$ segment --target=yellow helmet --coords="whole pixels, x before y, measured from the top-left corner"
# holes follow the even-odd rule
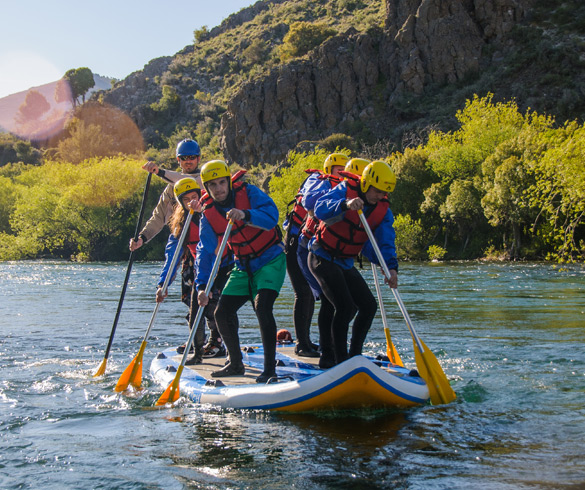
[[[396,176],[388,164],[382,161],[375,161],[366,166],[363,172],[361,179],[361,189],[364,194],[367,191],[371,185],[378,189],[387,192],[391,192],[394,190],[396,183]]]
[[[366,167],[371,161],[359,158],[353,158],[347,162],[345,167],[345,171],[350,172],[356,175],[361,176],[363,172]]]
[[[198,184],[195,179],[191,178],[184,178],[174,183],[174,192],[177,202],[181,205],[181,197],[186,194],[193,191],[199,190],[200,188]]]
[[[213,160],[204,164],[201,170],[200,174],[202,182],[204,185],[208,182],[215,179],[223,177],[227,177],[231,189],[231,174],[228,165],[224,161],[218,160]]]
[[[345,167],[345,166],[349,159],[347,155],[340,153],[331,153],[325,160],[323,169],[326,174],[331,174],[333,166],[341,166]]]

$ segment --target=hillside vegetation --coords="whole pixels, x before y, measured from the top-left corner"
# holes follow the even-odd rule
[[[284,217],[286,206],[304,177],[304,168],[318,167],[328,152],[339,150],[354,156],[388,160],[399,180],[390,200],[395,215],[400,259],[481,258],[583,260],[585,253],[584,207],[585,32],[585,7],[576,0],[555,2],[516,0],[526,6],[521,21],[482,42],[478,68],[452,81],[428,82],[418,91],[396,88],[381,70],[367,90],[357,92],[359,116],[332,122],[328,130],[315,130],[293,144],[286,143],[283,157],[264,160],[247,153],[258,165],[248,165],[248,180],[270,191]],[[282,92],[313,78],[325,66],[334,66],[353,53],[353,65],[380,66],[382,54],[397,48],[388,38],[391,29],[386,2],[370,0],[262,1],[229,17],[219,27],[194,30],[194,43],[173,56],[158,59],[77,108],[65,131],[42,148],[6,135],[0,143],[0,260],[42,257],[59,257],[97,260],[126,259],[128,240],[134,231],[145,174],[139,168],[144,158],[155,160],[164,167],[175,168],[174,146],[183,137],[195,137],[203,148],[203,161],[219,157],[238,164],[227,152],[227,117],[243,127],[255,127],[257,142],[246,150],[260,152],[278,139],[264,123],[270,111],[280,111],[276,129],[291,125],[289,136],[297,130],[282,105],[268,105],[250,120],[250,104],[274,95],[267,92],[273,82]],[[150,258],[161,259],[166,238],[164,232],[141,253]],[[155,204],[163,184],[155,178],[147,213]],[[305,113],[317,119],[324,117],[318,104]],[[392,0],[392,6],[416,5],[415,1]],[[295,109],[294,117],[302,120],[303,114]],[[290,79],[301,72],[309,76]]]

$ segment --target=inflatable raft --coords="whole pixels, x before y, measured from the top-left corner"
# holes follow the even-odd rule
[[[196,403],[210,404],[224,408],[271,410],[293,412],[345,409],[405,408],[425,404],[429,399],[429,392],[426,383],[416,372],[390,363],[361,356],[356,356],[330,369],[322,370],[317,365],[318,359],[296,357],[293,346],[277,347],[277,377],[264,384],[255,384],[255,379],[263,370],[263,351],[261,346],[243,347],[243,360],[246,367],[245,376],[212,379],[210,373],[224,366],[225,358],[204,359],[203,364],[185,367],[180,380],[180,393]],[[166,388],[173,381],[182,357],[173,348],[160,353],[151,363],[150,372],[155,382]]]

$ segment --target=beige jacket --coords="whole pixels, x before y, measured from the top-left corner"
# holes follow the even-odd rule
[[[174,194],[174,183],[185,177],[192,177],[196,179],[201,189],[202,185],[199,173],[193,174],[185,174],[178,172],[168,170],[164,170],[163,175],[159,175],[161,171],[156,175],[169,183],[161,194],[158,202],[152,213],[151,217],[147,222],[140,233],[143,239],[144,243],[146,243],[153,239],[164,227],[169,221],[173,213],[176,202]]]

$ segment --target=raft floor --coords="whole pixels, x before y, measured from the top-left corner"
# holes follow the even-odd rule
[[[258,346],[260,348],[250,355],[243,351],[243,361],[246,367],[245,375],[241,376],[234,376],[219,378],[215,378],[211,377],[211,372],[216,371],[224,367],[227,357],[208,358],[204,358],[202,364],[194,365],[185,365],[185,369],[190,369],[196,372],[204,378],[213,380],[216,379],[220,380],[226,385],[232,385],[255,384],[255,378],[261,374],[262,370],[262,348]],[[277,359],[282,358],[279,354],[286,356],[290,359],[282,359],[288,367],[294,366],[297,362],[306,368],[313,367],[316,371],[321,371],[318,365],[319,357],[314,358],[302,357],[297,356],[294,352],[295,345],[277,346]],[[180,365],[183,356],[178,354],[172,358]],[[281,368],[277,365],[276,371],[278,375]],[[247,357],[254,358],[258,359],[247,359]],[[259,356],[255,355],[257,351]]]

